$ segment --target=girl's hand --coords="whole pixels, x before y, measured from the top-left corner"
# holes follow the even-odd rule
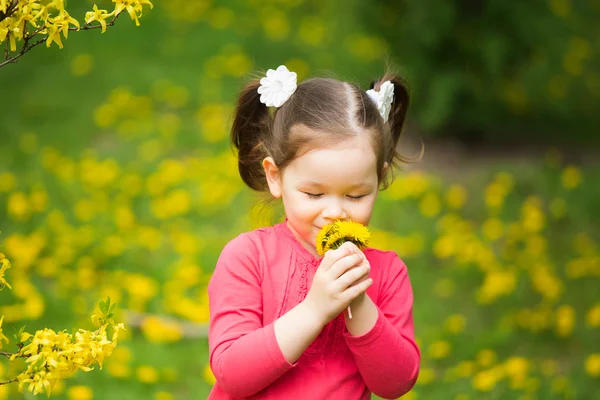
[[[363,253],[352,242],[346,242],[340,248],[326,252],[314,276],[311,287],[304,301],[307,306],[314,312],[323,326],[336,317],[355,299],[364,294],[373,281],[368,277],[370,266]]]

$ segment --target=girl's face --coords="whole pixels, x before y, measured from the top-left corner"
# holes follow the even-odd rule
[[[289,228],[306,249],[318,258],[315,247],[317,234],[324,225],[331,223],[338,219],[355,221],[368,226],[378,191],[378,181],[375,155],[367,134],[363,134],[332,147],[312,150],[295,159],[282,171],[278,169],[271,158],[267,157],[263,162],[271,194],[277,198],[282,197]]]

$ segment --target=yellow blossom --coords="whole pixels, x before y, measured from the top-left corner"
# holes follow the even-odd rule
[[[360,249],[364,249],[367,245],[370,239],[370,232],[367,227],[353,221],[344,221],[338,220],[335,223],[323,226],[316,238],[316,249],[319,255],[324,255],[326,251],[339,248],[345,241],[351,241]]]
[[[11,264],[9,260],[7,259],[3,253],[0,253],[0,290],[5,287],[11,288],[11,287],[8,283],[5,278],[5,274],[6,270],[10,268]]]

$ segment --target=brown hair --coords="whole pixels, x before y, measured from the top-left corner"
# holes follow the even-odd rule
[[[297,89],[284,104],[273,112],[264,104],[260,102],[260,95],[257,91],[260,85],[259,79],[250,81],[241,92],[238,101],[231,133],[231,141],[238,151],[238,165],[240,176],[249,187],[260,192],[269,191],[262,163],[264,157],[271,156],[278,168],[282,170],[293,160],[309,150],[341,142],[347,138],[358,134],[369,133],[377,158],[377,170],[380,186],[383,190],[393,181],[393,167],[398,167],[400,163],[411,161],[397,152],[397,144],[402,132],[409,104],[409,93],[405,81],[395,74],[387,73],[384,77],[373,82],[370,87],[377,91],[384,82],[389,80],[394,86],[394,97],[387,123],[385,123],[376,106],[363,89],[353,84],[330,78],[312,78],[298,84]],[[299,128],[303,126],[310,128],[311,133]],[[386,161],[392,167],[384,170]]]

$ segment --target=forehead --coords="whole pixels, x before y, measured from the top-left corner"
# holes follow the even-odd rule
[[[361,134],[349,138],[340,143],[311,150],[301,155],[288,164],[283,173],[284,177],[293,178],[294,180],[311,182],[329,186],[344,184],[372,183],[373,180],[377,181],[376,156],[368,135]]]

